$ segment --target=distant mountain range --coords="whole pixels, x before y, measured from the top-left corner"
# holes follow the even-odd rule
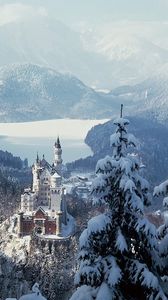
[[[134,86],[121,86],[107,93],[95,90],[87,86],[76,77],[68,73],[59,73],[53,69],[31,64],[16,64],[7,66],[0,67],[0,122],[14,122],[29,121],[64,118],[91,119],[100,119],[116,117],[119,113],[121,103],[124,103],[124,113],[128,115],[136,115],[154,119],[162,123],[166,124],[168,119],[168,71],[168,65],[167,65],[150,78]]]
[[[92,119],[110,118],[112,113],[118,112],[119,104],[116,97],[103,93],[97,92],[91,88],[85,85],[77,78],[69,74],[59,73],[52,69],[30,64],[18,64],[14,65],[11,65],[0,68],[0,118],[1,122],[14,122],[63,118]]]
[[[104,77],[105,73],[110,75],[111,71],[109,68],[108,61],[103,55],[93,52],[85,47],[80,33],[73,30],[61,22],[48,17],[47,16],[43,17],[42,17],[28,19],[23,22],[13,22],[0,26],[0,39],[1,43],[0,52],[0,66],[3,66],[7,64],[20,63],[26,63],[39,64],[47,67],[51,67],[62,72],[70,72],[83,81],[90,85],[103,81],[105,82]]]
[[[163,48],[153,41],[148,38],[143,37],[143,28],[136,30],[125,28],[124,24],[117,26],[115,22],[108,27],[106,31],[100,32],[96,32],[93,30],[76,31],[80,28],[73,29],[49,16],[39,16],[26,19],[22,21],[17,20],[0,26],[0,39],[1,43],[0,52],[0,66],[16,63],[26,63],[39,64],[46,67],[50,67],[62,72],[70,72],[89,86],[94,86],[98,88],[112,88],[127,84],[135,84],[147,78],[168,61],[168,50]]]
[[[113,97],[117,97],[118,101],[126,104],[126,108],[125,113],[128,114],[128,108],[132,106],[131,113],[133,115],[137,115],[152,119],[152,120],[156,120],[166,125],[167,127],[168,115],[168,63],[164,67],[156,71],[151,77],[136,85],[132,86],[122,86],[113,90],[109,94]]]

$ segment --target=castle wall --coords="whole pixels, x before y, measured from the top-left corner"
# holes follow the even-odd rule
[[[40,228],[42,234],[46,234],[55,235],[56,233],[56,220],[55,218],[51,219],[44,213],[40,210],[38,210],[35,215],[30,217],[26,216],[25,216],[21,219],[21,223],[19,224],[21,231],[21,236],[28,235],[30,235],[37,227],[37,229]]]
[[[46,219],[45,226],[46,234],[54,234],[55,236],[56,232],[56,220],[54,219],[53,221],[47,220]]]
[[[34,220],[23,220],[22,223],[22,234],[23,236],[28,235],[32,235],[30,234],[34,231],[35,227],[39,227],[34,223]],[[56,220],[54,219],[55,220],[50,221],[52,220],[46,220],[44,223],[45,230],[45,234],[52,235],[52,234],[55,235],[56,233]]]
[[[33,231],[34,227],[34,223],[33,220],[23,220],[22,223],[22,233],[23,237],[25,235],[30,235]]]

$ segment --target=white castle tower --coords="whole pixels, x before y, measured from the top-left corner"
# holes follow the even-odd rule
[[[62,167],[62,150],[59,138],[58,136],[57,140],[54,145],[54,166],[56,170],[59,174],[60,175],[61,175]]]
[[[32,168],[33,180],[33,192],[38,192],[39,190],[40,178],[39,180],[40,172],[40,168],[41,170],[40,164],[40,160],[37,152],[37,156],[36,161],[33,166]]]

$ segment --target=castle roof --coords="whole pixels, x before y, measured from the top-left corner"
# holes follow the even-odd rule
[[[55,143],[55,147],[57,148],[61,148],[60,140],[58,136],[57,138],[57,141]]]
[[[50,170],[51,168],[51,166],[45,159],[44,157],[40,162],[40,166],[46,168]]]
[[[42,178],[48,176],[50,177],[51,175],[50,170],[47,169],[49,168],[44,168],[42,172],[40,177]]]
[[[61,178],[61,177],[56,171],[52,176],[52,178]]]
[[[42,206],[40,206],[36,209],[35,214],[40,211],[41,212],[43,213],[41,214],[47,215],[47,211],[49,210],[48,207]]]

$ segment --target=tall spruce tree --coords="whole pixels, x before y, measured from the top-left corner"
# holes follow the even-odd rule
[[[92,191],[97,203],[105,203],[107,207],[106,212],[95,217],[90,220],[87,227],[83,232],[80,238],[79,267],[75,277],[75,282],[78,288],[71,298],[71,300],[109,300],[116,299],[143,300],[147,299],[152,300],[165,300],[167,299],[161,287],[157,271],[157,253],[158,249],[156,228],[144,217],[144,206],[150,203],[149,183],[140,175],[140,164],[135,155],[128,154],[128,146],[136,146],[136,141],[133,135],[127,133],[128,120],[122,118],[122,112],[121,117],[113,122],[117,127],[116,132],[111,137],[111,144],[113,148],[113,153],[112,157],[108,156],[98,161],[96,168],[97,177],[93,184]]]
[[[163,223],[158,229],[159,247],[160,265],[160,269],[159,267],[162,282],[161,283],[166,294],[168,299],[168,180],[166,180],[158,186],[155,187],[154,192],[154,196],[160,196],[160,195],[164,197],[163,202],[164,213],[163,216]]]

